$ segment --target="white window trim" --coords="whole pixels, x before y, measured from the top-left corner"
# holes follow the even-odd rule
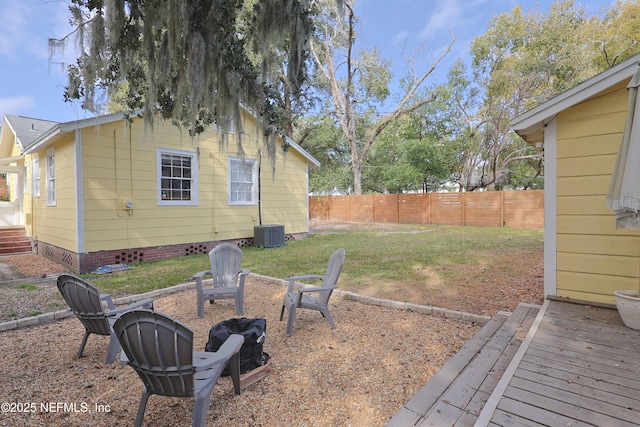
[[[196,152],[157,147],[157,154],[157,204],[160,206],[193,206],[198,205],[198,160]],[[172,154],[191,158],[191,200],[162,200],[162,154]]]
[[[34,198],[40,198],[40,160],[39,155],[35,155],[35,156],[32,160],[32,194]]]
[[[233,119],[232,118],[229,122],[229,128],[226,133],[231,134],[231,135],[235,134],[235,120]],[[223,131],[222,127],[217,123],[215,124],[215,128],[218,133],[222,133]]]
[[[46,168],[46,188],[47,206],[57,206],[57,173],[55,153],[54,149],[51,149],[46,152],[45,160]],[[51,175],[50,159],[53,158],[53,175]]]
[[[257,161],[254,159],[233,157],[229,156],[228,161],[228,204],[234,206],[246,206],[250,205],[252,206],[258,204],[258,180]],[[251,201],[232,201],[231,194],[232,196],[232,187],[231,166],[233,162],[251,163],[252,167],[252,182]]]

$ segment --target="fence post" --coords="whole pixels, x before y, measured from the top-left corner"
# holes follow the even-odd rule
[[[463,226],[466,226],[467,225],[466,220],[466,212],[467,208],[466,203],[467,205],[466,198],[466,192],[463,192],[461,193],[462,197],[462,220]]]
[[[374,194],[371,194],[371,222],[373,223],[377,222],[375,220],[375,203]]]
[[[505,210],[504,195],[504,191],[500,191],[500,212],[501,216],[500,221],[500,228],[503,228],[505,224],[504,225]]]

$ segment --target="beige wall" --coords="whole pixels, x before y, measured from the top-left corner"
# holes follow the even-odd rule
[[[557,233],[557,295],[565,297],[614,304],[613,290],[634,289],[638,287],[640,240],[640,233],[623,229],[616,231],[614,214],[606,206],[606,195],[625,123],[628,94],[624,82],[606,93],[568,109],[557,116],[557,201],[556,211]]]

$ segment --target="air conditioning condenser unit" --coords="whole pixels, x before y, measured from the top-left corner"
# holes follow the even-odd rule
[[[285,240],[284,225],[270,224],[272,225],[262,225],[254,227],[254,246],[269,248],[281,247],[285,245]]]

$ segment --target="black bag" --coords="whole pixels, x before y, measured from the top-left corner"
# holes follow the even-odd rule
[[[212,327],[209,334],[209,338],[204,351],[211,352],[216,352],[231,334],[238,334],[244,336],[244,343],[240,350],[240,374],[244,373],[266,364],[269,359],[269,355],[263,351],[263,345],[266,338],[266,319],[262,318],[257,318],[251,319],[243,317],[241,318],[233,318],[220,322]],[[222,376],[229,376],[231,373],[227,366],[222,372]]]

